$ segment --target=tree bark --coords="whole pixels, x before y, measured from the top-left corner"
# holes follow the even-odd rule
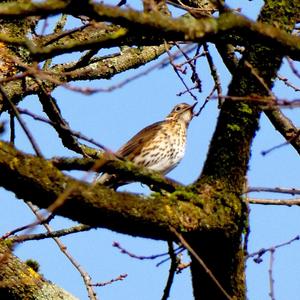
[[[11,253],[11,249],[2,241],[0,241],[0,299],[7,300],[11,299],[16,300],[22,300],[26,299],[31,300],[57,300],[61,299],[66,300],[77,300],[79,299],[54,284],[46,280],[32,268],[26,264],[21,262],[18,258]]]
[[[235,299],[246,299],[245,276],[245,256],[241,244],[243,231],[246,225],[248,212],[242,202],[241,198],[244,191],[245,181],[250,155],[251,144],[258,126],[261,109],[258,105],[240,102],[236,103],[227,99],[222,106],[215,132],[212,139],[206,161],[201,175],[196,183],[199,190],[203,190],[209,184],[211,190],[218,195],[215,200],[223,203],[225,209],[232,209],[231,219],[236,225],[236,230],[229,232],[225,229],[221,232],[207,235],[194,237],[190,242],[194,249],[208,265],[226,291]],[[229,87],[228,96],[269,96],[273,81],[280,66],[283,57],[281,53],[259,41],[246,48],[245,52],[236,69]],[[294,27],[297,19],[298,11],[295,7],[294,1],[284,1],[284,5],[277,2],[275,6],[270,4],[274,1],[266,1],[258,20],[267,23],[276,23],[281,28],[290,32]],[[211,279],[199,265],[198,261],[192,255],[192,276],[195,299],[226,299],[219,289],[215,288]]]

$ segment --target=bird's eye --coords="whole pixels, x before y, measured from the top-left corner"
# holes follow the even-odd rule
[[[177,110],[177,112],[181,110],[181,106],[177,106],[175,109],[176,112]]]

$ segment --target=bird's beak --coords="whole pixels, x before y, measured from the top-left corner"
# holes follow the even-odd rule
[[[187,107],[186,108],[184,111],[190,110],[192,113],[194,108],[197,104],[197,102],[195,103],[194,104]]]
[[[192,116],[195,116],[194,111],[193,111],[195,107],[198,103],[199,102],[196,102],[188,108],[192,113]]]

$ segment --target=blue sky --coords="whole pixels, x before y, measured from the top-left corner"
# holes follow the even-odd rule
[[[175,96],[185,89],[170,66],[154,72],[110,93],[99,93],[91,96],[87,96],[60,88],[54,91],[63,115],[70,123],[71,127],[93,138],[112,150],[116,150],[134,134],[142,128],[165,117],[174,105],[181,102],[194,103],[190,96]],[[99,229],[62,238],[69,251],[91,275],[94,282],[107,281],[127,272],[128,277],[123,281],[101,288],[96,288],[99,298],[107,300],[120,299],[137,300],[142,298],[146,300],[161,298],[168,273],[168,262],[156,268],[157,261],[140,261],[127,257],[111,246],[113,242],[117,241],[128,250],[139,255],[150,255],[168,251],[166,243],[126,236],[103,229]],[[299,174],[300,162],[296,152],[290,145],[280,148],[263,157],[261,152],[283,142],[283,138],[274,129],[266,117],[262,116],[260,128],[254,141],[248,178],[250,186],[282,187],[292,187],[299,188]],[[249,252],[256,251],[263,247],[268,247],[287,241],[300,233],[299,214],[299,207],[282,207],[251,205]],[[74,269],[51,240],[34,242],[26,242],[16,248],[16,254],[23,259],[34,258],[41,264],[41,271],[47,278],[82,299],[87,299],[87,294],[79,274]],[[189,131],[186,155],[180,165],[167,176],[186,184],[191,183],[200,173],[215,126],[218,113],[217,103],[212,100],[200,116],[192,121]],[[276,300],[299,300],[300,288],[298,280],[300,274],[299,241],[278,250],[275,254],[274,272]],[[34,217],[23,202],[15,199],[14,195],[0,189],[1,208],[0,214],[1,222],[0,234],[33,221]],[[257,264],[249,260],[247,266],[248,295],[250,300],[268,299],[269,287],[268,269],[270,256],[266,253],[261,264]],[[37,123],[28,118],[24,117],[45,156],[74,155],[60,144],[54,131],[43,124]],[[171,294],[171,300],[192,299],[192,293],[189,270],[185,270],[177,276]],[[203,93],[196,95],[201,102],[209,93],[213,85],[205,58],[197,62],[198,72],[203,82]],[[231,7],[242,7],[242,13],[254,19],[263,1],[228,1]],[[102,80],[80,84],[97,88],[113,85],[144,69],[144,67],[118,75],[110,80]],[[220,58],[214,56],[214,60],[217,64],[225,94],[231,76],[222,66]],[[299,96],[279,82],[273,91],[280,97],[292,99]],[[18,126],[16,144],[19,149],[32,153],[32,149]],[[42,115],[41,107],[35,97],[29,97],[20,105]],[[50,225],[55,229],[71,226],[75,223],[57,216]],[[283,111],[300,127],[299,109]],[[139,183],[123,188],[137,192],[143,191]],[[283,66],[280,73],[291,76],[287,67]],[[275,197],[267,193],[254,195],[258,197]],[[74,171],[73,176],[83,176]],[[183,260],[188,261],[186,254]],[[73,60],[74,55],[68,57]],[[6,114],[3,119],[8,119]],[[7,133],[4,138],[9,138]]]

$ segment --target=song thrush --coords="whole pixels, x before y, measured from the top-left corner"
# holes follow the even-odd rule
[[[193,110],[196,104],[192,105],[182,103],[175,106],[167,117],[163,121],[157,122],[144,128],[134,136],[116,152],[116,156],[119,156],[131,161],[138,166],[142,166],[165,174],[169,172],[176,167],[184,155],[186,142],[187,130],[188,126],[194,115]],[[112,179],[114,175],[110,175],[105,173],[98,177],[97,182],[99,183],[116,187],[123,184],[129,183],[128,181],[117,184],[112,184]]]

